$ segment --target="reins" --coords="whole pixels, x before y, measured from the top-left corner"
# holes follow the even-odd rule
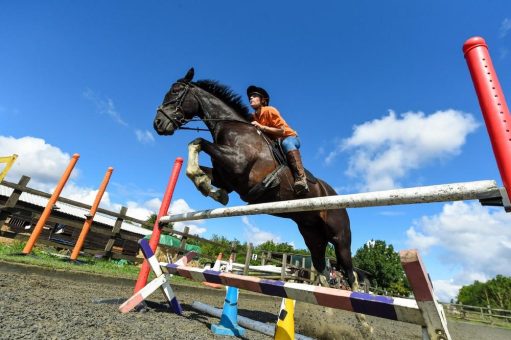
[[[166,118],[173,122],[176,129],[183,130],[190,130],[199,132],[202,131],[210,131],[207,129],[196,127],[184,127],[188,122],[195,121],[200,121],[207,122],[205,121],[218,122],[222,121],[229,122],[237,122],[251,125],[250,123],[241,120],[231,119],[200,118],[186,119],[182,111],[181,105],[189,92],[192,94],[199,103],[203,111],[206,113],[205,106],[200,97],[196,95],[193,91],[190,91],[190,88],[196,87],[190,83],[180,82],[185,88],[178,96],[176,99],[172,100],[162,103],[161,108],[170,104],[175,104],[176,112],[176,118],[170,116],[163,110],[160,111],[166,116]],[[217,125],[213,126],[213,130],[216,130],[216,126]]]
[[[186,122],[181,126],[180,126],[176,129],[183,130],[191,130],[199,132],[202,131],[208,132],[209,130],[210,129],[206,129],[197,127],[187,127],[183,125],[186,124],[189,122],[210,121],[216,121],[221,122],[219,121],[231,122],[235,122],[252,125],[248,122],[245,122],[240,120],[230,119],[223,119],[203,118],[204,119],[198,118],[191,118],[193,119],[186,120]]]

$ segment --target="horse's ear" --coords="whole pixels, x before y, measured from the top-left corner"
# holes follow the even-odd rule
[[[194,68],[192,68],[194,67],[190,68],[184,78],[185,83],[186,82],[190,82],[193,79],[194,75]]]

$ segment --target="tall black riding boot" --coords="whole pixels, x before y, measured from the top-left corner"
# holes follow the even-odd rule
[[[286,156],[294,176],[294,190],[296,194],[300,195],[309,192],[309,187],[308,189],[307,181],[300,154],[299,150],[294,150],[288,152]]]

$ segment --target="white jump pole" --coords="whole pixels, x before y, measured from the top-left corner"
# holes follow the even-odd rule
[[[161,217],[160,222],[162,224],[173,222],[236,216],[262,214],[273,214],[345,208],[370,207],[411,204],[441,202],[491,198],[501,197],[501,193],[495,181],[491,180],[447,184],[372,192],[344,195],[329,196],[276,202],[264,203],[206,210],[166,216]]]

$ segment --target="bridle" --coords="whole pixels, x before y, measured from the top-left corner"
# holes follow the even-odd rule
[[[190,89],[191,85],[188,83],[180,82],[176,83],[184,86],[184,90],[180,91],[177,97],[164,102],[158,107],[157,111],[163,114],[168,120],[172,122],[176,129],[181,129],[183,124],[184,126],[191,119],[186,119],[182,109],[182,105],[184,100]],[[164,109],[165,107],[173,104],[175,108],[175,114],[171,117]],[[199,99],[192,93],[199,102],[202,106],[202,104]]]
[[[200,97],[196,95],[193,91],[190,91],[191,88],[197,87],[188,82],[175,82],[185,87],[180,92],[177,97],[164,102],[158,107],[157,111],[164,115],[174,125],[175,129],[187,130],[204,131],[210,131],[207,129],[199,128],[185,127],[186,124],[191,121],[209,121],[214,122],[225,121],[238,122],[240,123],[251,124],[246,122],[233,119],[194,118],[188,119],[185,116],[183,112],[182,105],[185,99],[189,92],[198,102],[202,110],[205,111],[203,102]],[[173,105],[175,109],[173,116],[170,116],[163,108],[169,105]],[[216,123],[213,127],[214,131],[216,128]]]

